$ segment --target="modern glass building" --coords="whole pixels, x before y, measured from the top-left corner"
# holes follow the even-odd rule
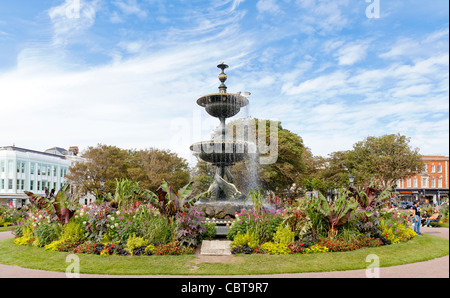
[[[11,201],[14,207],[22,206],[28,198],[23,191],[29,191],[39,194],[44,194],[46,189],[58,191],[65,183],[65,177],[69,170],[70,165],[82,158],[76,156],[78,148],[72,147],[68,150],[57,147],[50,148],[43,152],[11,146],[0,147],[0,205],[10,205]]]

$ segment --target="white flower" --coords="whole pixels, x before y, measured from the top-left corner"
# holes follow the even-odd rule
[[[83,221],[83,225],[86,225],[87,224],[86,221]]]
[[[116,215],[119,215],[120,213],[119,209],[117,212],[116,210]]]
[[[115,219],[114,217],[110,217],[110,218],[113,222]]]

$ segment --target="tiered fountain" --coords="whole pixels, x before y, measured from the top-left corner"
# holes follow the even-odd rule
[[[245,196],[238,190],[233,183],[233,178],[228,168],[237,162],[245,160],[249,157],[249,143],[238,141],[232,138],[226,138],[226,131],[225,120],[238,114],[241,108],[247,106],[249,102],[247,98],[239,93],[234,94],[228,93],[225,83],[227,76],[224,71],[229,66],[222,62],[216,66],[222,70],[218,77],[221,83],[219,87],[219,92],[203,96],[197,99],[197,104],[204,108],[208,114],[214,117],[219,118],[221,126],[221,132],[220,136],[209,141],[204,141],[196,143],[190,146],[190,150],[197,154],[200,159],[214,165],[216,169],[213,182],[208,189],[208,197],[197,202],[197,206],[205,213],[206,217],[221,219],[222,218],[226,219],[234,217],[236,211],[238,212],[243,208]]]

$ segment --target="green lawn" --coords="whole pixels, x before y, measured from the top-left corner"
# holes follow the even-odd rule
[[[416,237],[408,242],[394,245],[364,249],[348,252],[313,254],[279,255],[237,255],[233,261],[226,263],[199,263],[196,256],[191,255],[179,256],[104,256],[77,254],[80,258],[80,273],[99,274],[142,275],[218,275],[223,274],[228,275],[237,274],[241,275],[260,274],[318,272],[363,269],[367,268],[366,257],[370,254],[379,255],[381,267],[385,267],[428,260],[449,254],[449,240],[430,235]],[[0,241],[0,263],[36,269],[65,272],[67,266],[66,259],[67,253],[47,251],[42,248],[15,245],[12,238]]]

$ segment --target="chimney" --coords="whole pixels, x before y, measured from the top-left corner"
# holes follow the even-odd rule
[[[73,146],[69,147],[69,152],[73,152],[71,153],[75,156],[77,156],[77,155],[79,151],[78,146]]]

